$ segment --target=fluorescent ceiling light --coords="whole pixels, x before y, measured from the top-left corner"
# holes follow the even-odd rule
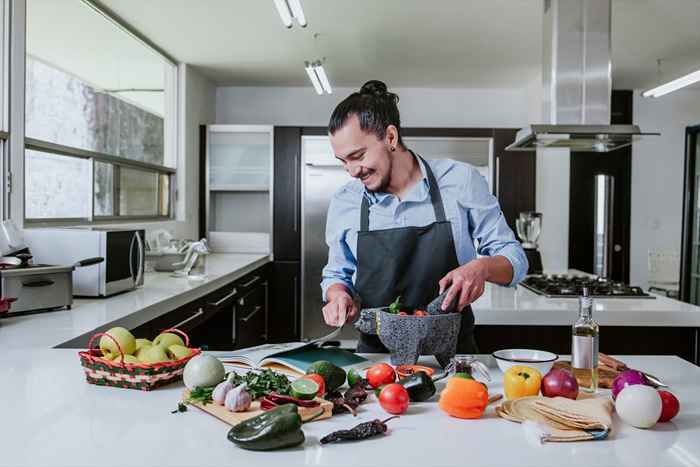
[[[326,73],[321,62],[317,62],[314,67],[314,71],[315,71],[317,75],[323,90],[329,94],[332,94],[332,89]]]
[[[296,18],[298,24],[302,27],[306,27],[307,23],[300,1],[301,0],[274,0],[276,8],[285,27],[290,28],[292,27],[292,18]]]
[[[302,27],[307,27],[307,22],[301,5],[300,0],[286,0],[293,17],[297,20],[298,24]]]
[[[700,70],[696,71],[669,82],[649,90],[642,92],[643,97],[651,97],[656,98],[677,90],[695,83],[700,82]]]
[[[318,95],[323,94],[323,89],[320,82],[315,70],[315,66],[309,63],[310,62],[305,62],[305,69],[308,76],[314,88]]]

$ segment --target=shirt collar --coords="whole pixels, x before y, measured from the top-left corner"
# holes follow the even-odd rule
[[[413,186],[403,201],[422,201],[429,195],[429,182],[424,161],[415,153],[411,150],[408,150],[417,161],[422,174],[422,181]],[[380,204],[394,196],[390,193],[384,192],[370,192],[363,184],[363,191],[364,195],[368,200],[370,205],[376,204]]]

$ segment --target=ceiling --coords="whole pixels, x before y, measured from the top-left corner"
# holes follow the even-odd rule
[[[539,77],[541,58],[542,0],[301,0],[309,23],[308,28],[284,28],[271,0],[101,0],[104,4],[178,60],[192,64],[218,85],[309,86],[303,67],[304,60],[326,57],[325,67],[334,86],[358,86],[368,79],[382,79],[391,86],[414,87],[518,87]],[[700,0],[613,0],[613,79],[615,88],[644,88],[700,67]],[[56,21],[62,12],[58,11],[50,17],[57,23],[76,22],[75,16]],[[661,75],[657,72],[657,58],[662,58]],[[109,45],[102,54],[109,58]],[[34,2],[50,2],[54,0],[30,0]]]

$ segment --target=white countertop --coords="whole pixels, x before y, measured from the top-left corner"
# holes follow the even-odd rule
[[[484,294],[472,305],[477,325],[571,325],[577,317],[579,306],[577,298],[557,299],[539,295],[521,286],[509,288],[487,283]],[[611,326],[653,326],[676,327],[700,327],[700,307],[658,295],[653,295],[655,299],[635,299],[627,298],[605,299],[594,299],[593,317],[600,325]]]
[[[209,293],[269,262],[269,256],[261,254],[212,254],[205,257],[203,269],[205,280],[197,280],[179,277],[172,277],[170,273],[146,273],[144,286],[140,288],[107,298],[83,299],[76,299],[71,310],[57,311],[0,319],[0,348],[3,352],[9,349],[49,348],[99,328],[105,329],[117,324],[132,329],[167,312]]]
[[[435,401],[411,405],[406,415],[391,421],[388,435],[356,443],[319,445],[319,438],[338,429],[349,428],[360,422],[387,417],[372,395],[361,407],[357,419],[347,414],[303,425],[306,442],[297,448],[270,452],[255,452],[239,449],[227,440],[227,425],[193,408],[186,413],[172,414],[183,388],[180,382],[149,392],[87,385],[75,350],[53,349],[13,350],[0,352],[0,379],[3,383],[0,400],[0,466],[209,466],[325,465],[334,466],[393,466],[408,467],[505,465],[514,466],[700,466],[700,403],[697,393],[700,382],[700,369],[676,357],[619,357],[631,366],[646,370],[664,379],[681,401],[681,412],[671,423],[659,424],[651,430],[640,430],[624,425],[616,416],[612,438],[602,441],[537,445],[527,442],[520,425],[497,418],[491,406],[480,420],[462,420],[449,417],[440,411]],[[501,372],[492,368],[491,393],[501,392]]]

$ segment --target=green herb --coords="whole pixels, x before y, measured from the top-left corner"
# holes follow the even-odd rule
[[[400,302],[400,296],[398,296],[395,301],[390,304],[388,308],[388,312],[390,313],[397,314],[401,311],[402,305]]]
[[[204,405],[208,404],[213,402],[212,395],[214,387],[196,387],[191,390],[186,402],[198,402]]]
[[[275,372],[269,369],[264,369],[258,372],[256,371],[250,371],[244,375],[235,374],[231,377],[231,381],[235,387],[241,384],[245,384],[248,391],[253,399],[257,399],[266,395],[272,392],[283,395],[289,395],[290,389],[290,381],[285,375]]]
[[[174,410],[171,412],[172,414],[185,412],[188,410],[186,404],[182,402],[179,402],[176,410]]]

